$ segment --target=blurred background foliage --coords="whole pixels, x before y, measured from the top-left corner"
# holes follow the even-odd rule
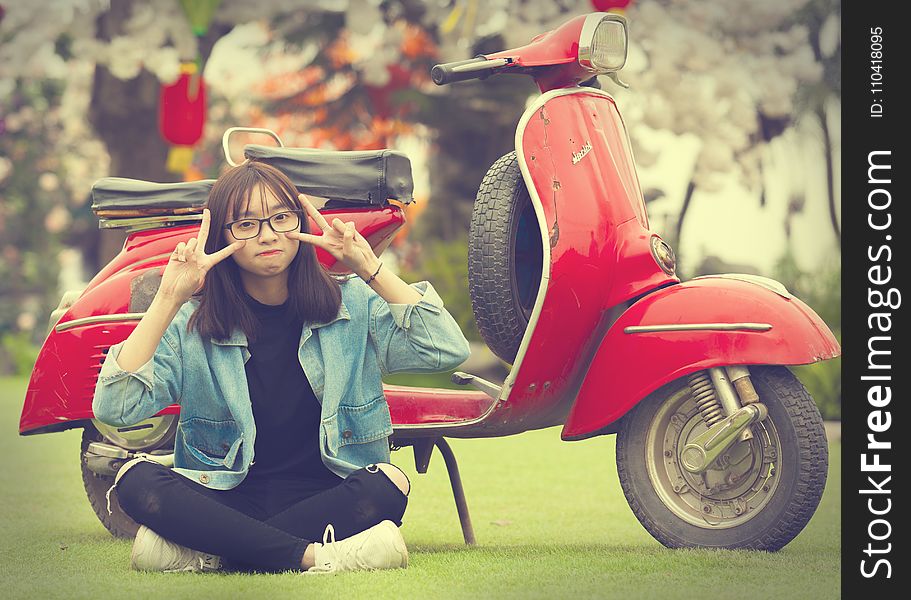
[[[839,256],[834,256],[814,270],[803,270],[797,265],[792,252],[787,252],[777,263],[774,275],[776,279],[785,284],[789,291],[812,307],[827,324],[841,344],[841,265]],[[791,368],[804,384],[816,401],[824,418],[836,420],[841,419],[841,356],[835,359],[811,365],[797,366]]]
[[[442,298],[447,309],[453,316],[469,341],[483,341],[473,315],[470,300],[466,292],[468,288],[468,270],[467,265],[468,245],[466,239],[458,239],[448,242],[432,240],[420,244],[419,252],[424,258],[415,262],[415,267],[400,267],[400,276],[407,281],[417,281],[423,279],[429,279]]]
[[[287,145],[345,150],[393,147],[409,152],[415,167],[416,202],[405,208],[409,223],[387,252],[405,280],[431,279],[470,341],[480,341],[467,292],[467,226],[478,185],[489,165],[512,148],[515,126],[535,88],[528,77],[500,77],[437,89],[429,80],[430,65],[526,44],[533,36],[606,3],[565,0],[315,0],[304,7],[292,0],[104,1],[11,3],[0,0],[0,373],[28,374],[46,330],[46,318],[66,289],[78,289],[121,249],[123,232],[98,230],[89,199],[92,181],[110,175],[164,182],[217,176],[224,167],[220,134],[231,125],[263,126],[278,131]],[[840,337],[839,194],[838,188],[840,68],[840,4],[835,0],[722,0],[716,3],[674,0],[636,0],[625,11],[631,23],[630,59],[621,76],[633,86],[625,91],[602,77],[602,84],[620,103],[634,146],[653,227],[676,247],[683,277],[721,271],[746,271],[776,277],[815,309]],[[207,94],[206,128],[189,164],[177,170],[167,168],[169,145],[159,134],[159,96],[189,62],[204,74]],[[828,419],[840,417],[840,362],[797,368]]]

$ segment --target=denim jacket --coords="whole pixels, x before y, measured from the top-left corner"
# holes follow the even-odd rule
[[[468,359],[469,344],[429,281],[410,284],[424,296],[416,304],[389,304],[357,276],[341,282],[342,302],[337,316],[328,322],[303,325],[298,352],[300,363],[322,408],[319,438],[322,462],[341,478],[368,464],[389,461],[388,437],[393,431],[388,405],[383,393],[381,374],[403,371],[431,372],[452,369]],[[192,299],[183,305],[165,332],[152,358],[135,372],[124,371],[116,362],[123,342],[113,345],[106,356],[94,391],[93,412],[100,421],[115,426],[128,426],[150,417],[175,402],[181,407],[175,442],[174,471],[213,489],[231,489],[243,480],[254,457],[255,428],[244,365],[249,356],[246,337],[240,329],[224,340],[204,339],[195,331],[187,332],[187,322],[199,303]]]

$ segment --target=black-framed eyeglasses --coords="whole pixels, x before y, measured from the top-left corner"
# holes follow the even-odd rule
[[[277,233],[287,232],[297,229],[300,224],[300,216],[301,210],[288,210],[273,215],[267,218],[247,218],[229,223],[224,226],[225,229],[229,230],[235,239],[242,240],[258,237],[263,223],[268,222],[273,231]]]

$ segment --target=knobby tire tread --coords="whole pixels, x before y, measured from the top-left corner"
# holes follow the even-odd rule
[[[469,234],[468,273],[470,299],[479,331],[492,352],[509,363],[513,363],[528,324],[513,294],[511,266],[509,262],[511,241],[510,232],[522,206],[522,195],[527,193],[514,150],[498,159],[490,168],[481,183],[473,209]]]
[[[804,528],[818,507],[826,483],[828,464],[828,448],[822,418],[814,401],[802,383],[786,367],[768,366],[751,370],[754,378],[761,377],[777,397],[773,400],[780,403],[792,421],[798,445],[798,472],[790,501],[771,527],[748,543],[734,546],[738,548],[776,552],[796,537]],[[616,451],[618,473],[622,489],[634,514],[651,535],[668,548],[700,547],[671,532],[648,512],[639,495],[637,484],[651,486],[647,473],[639,473],[629,468],[629,452],[644,443],[645,433],[629,431],[634,419],[626,419],[617,440]],[[749,521],[741,527],[749,527]]]

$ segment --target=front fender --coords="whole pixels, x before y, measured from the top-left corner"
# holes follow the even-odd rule
[[[814,311],[773,280],[745,275],[718,275],[699,278],[664,288],[637,301],[618,319],[605,336],[592,362],[562,431],[562,440],[587,438],[620,418],[644,397],[668,382],[706,368],[729,365],[774,364],[785,365],[808,364],[840,355],[840,346],[829,328]]]

